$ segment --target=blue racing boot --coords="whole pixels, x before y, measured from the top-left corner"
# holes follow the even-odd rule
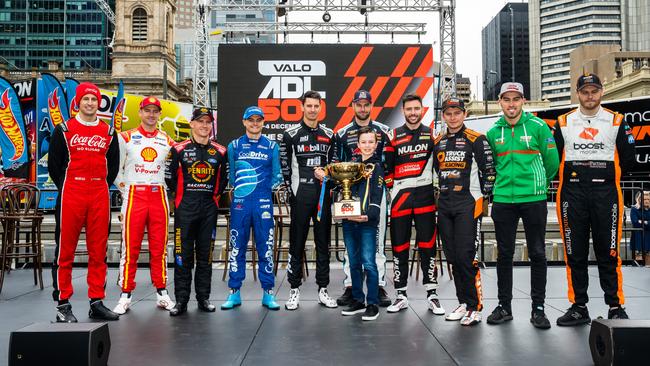
[[[224,310],[229,310],[241,305],[241,301],[240,290],[238,289],[231,289],[231,290],[230,294],[225,302],[221,305],[221,309]]]
[[[273,290],[264,290],[262,302],[262,305],[270,310],[278,310],[280,309],[280,305],[276,302],[275,297],[272,291]]]

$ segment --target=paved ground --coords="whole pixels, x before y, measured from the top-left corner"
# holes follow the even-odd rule
[[[135,303],[129,313],[110,325],[112,346],[109,364],[117,365],[360,365],[592,365],[588,342],[589,327],[561,328],[554,325],[549,331],[536,330],[529,322],[530,300],[528,293],[530,277],[528,267],[519,267],[515,269],[514,321],[500,326],[490,326],[484,322],[473,328],[461,327],[457,322],[448,322],[427,310],[424,289],[412,276],[409,290],[410,308],[397,314],[388,314],[382,308],[378,321],[364,322],[358,317],[342,317],[339,309],[322,309],[317,303],[313,271],[302,288],[302,299],[299,310],[271,312],[260,307],[261,291],[258,283],[253,283],[250,269],[243,292],[244,304],[236,310],[211,314],[199,312],[192,301],[188,314],[180,318],[170,318],[166,312],[155,308],[155,293],[149,285],[147,269],[140,269],[138,273],[139,288],[134,292]],[[48,322],[54,319],[54,305],[51,299],[51,282],[48,268],[44,275],[47,288],[42,291],[32,284],[31,271],[19,270],[7,275],[0,299],[0,364],[6,363],[10,332],[35,322]],[[628,313],[632,318],[647,319],[650,306],[650,269],[625,267],[623,271]],[[547,313],[552,322],[567,309],[565,269],[561,267],[551,267],[548,274]],[[88,305],[86,299],[85,269],[74,269],[75,294],[73,302],[75,312],[80,321],[90,321],[86,316]],[[590,310],[592,317],[607,315],[595,269],[590,267]],[[482,271],[486,317],[496,304],[496,272],[492,267]],[[446,273],[440,280],[440,293],[442,305],[449,311],[456,305],[454,287]],[[213,273],[212,297],[217,305],[226,298],[227,286],[221,279],[221,270]],[[115,285],[117,270],[111,269],[109,273],[107,306],[114,306],[120,291]],[[342,271],[333,263],[331,291],[332,296],[339,296]],[[276,282],[278,296],[283,302],[287,300],[289,287],[283,271]],[[392,297],[392,283],[389,289]]]

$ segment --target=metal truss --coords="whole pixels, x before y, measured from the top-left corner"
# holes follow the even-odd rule
[[[193,23],[195,32],[193,46],[193,102],[194,106],[209,107],[209,92],[208,87],[209,81],[208,66],[209,68],[208,47],[208,36],[206,19],[209,12],[205,2],[199,0],[194,3]]]
[[[443,0],[439,2],[443,5],[440,11],[440,79],[440,85],[442,100],[456,95],[456,68],[455,29],[455,0]]]
[[[369,11],[424,11],[435,12],[440,10],[441,4],[444,0],[367,0],[364,5],[358,0],[285,0],[285,2],[273,0],[211,0],[211,8],[219,10],[245,10],[284,9],[288,12],[293,11],[359,11],[362,7]]]
[[[103,11],[107,18],[114,27],[115,25],[115,21],[116,17],[113,11],[106,0],[95,0],[95,1],[99,8]]]
[[[227,37],[229,33],[242,34],[252,34],[256,33],[265,34],[404,34],[421,35],[426,34],[426,23],[328,23],[321,22],[317,23],[293,23],[257,22],[233,22],[218,26]]]

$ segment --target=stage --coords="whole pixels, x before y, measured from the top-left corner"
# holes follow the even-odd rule
[[[195,301],[190,302],[188,313],[178,318],[170,318],[168,312],[155,308],[155,293],[149,283],[148,269],[139,268],[132,310],[117,321],[109,323],[112,346],[109,365],[442,365],[592,365],[588,342],[589,327],[562,328],[555,325],[555,320],[570,305],[566,299],[566,279],[564,267],[549,267],[546,312],[552,324],[551,330],[537,330],[530,324],[529,267],[516,267],[514,279],[513,321],[499,326],[488,325],[485,320],[496,304],[496,272],[494,268],[482,270],[484,301],[483,322],[473,327],[462,327],[456,322],[449,322],[427,310],[422,284],[416,284],[415,275],[409,278],[409,309],[390,315],[382,307],[378,320],[364,323],[360,316],[342,317],[339,309],[326,309],[318,304],[313,270],[301,290],[300,308],[292,313],[283,309],[274,313],[260,306],[261,292],[258,282],[253,282],[250,268],[242,291],[243,305],[235,310],[206,313],[198,311]],[[0,365],[7,362],[9,332],[35,322],[49,322],[55,318],[55,305],[51,298],[51,286],[41,290],[32,284],[32,270],[16,270],[7,275],[0,299]],[[650,319],[650,268],[623,267],[627,312],[632,319]],[[75,313],[80,322],[90,321],[87,316],[85,268],[75,268],[73,273],[75,292],[72,302]],[[603,302],[596,267],[590,266],[590,317],[606,316],[607,307]],[[439,278],[441,303],[449,313],[456,305],[454,286],[445,269],[445,275]],[[218,307],[227,295],[227,284],[221,281],[221,270],[214,269],[212,285],[212,300]],[[109,269],[106,305],[111,309],[119,297],[119,289],[116,285],[117,269]],[[340,296],[343,276],[340,264],[332,263],[330,291],[332,297]],[[278,296],[283,306],[288,296],[289,288],[285,271],[281,271],[276,282]],[[51,285],[51,277],[49,268],[44,271],[45,284]],[[395,296],[391,283],[388,288],[391,299]],[[170,283],[174,273],[170,269]]]

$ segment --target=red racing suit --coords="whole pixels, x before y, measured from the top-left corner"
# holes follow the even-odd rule
[[[105,287],[107,267],[106,262],[106,255],[110,221],[109,185],[115,180],[119,162],[119,147],[114,129],[97,119],[93,122],[83,122],[75,117],[56,126],[51,139],[48,157],[48,171],[59,192],[57,200],[55,218],[56,222],[55,233],[56,247],[52,270],[53,278],[53,297],[55,301],[66,301],[73,295],[72,266],[81,229],[86,227],[86,242],[88,253],[88,298],[93,299],[103,299],[105,295]]]
[[[391,145],[385,147],[385,160],[387,171],[385,180],[387,187],[392,188],[391,192],[390,231],[394,262],[394,285],[396,290],[406,290],[408,275],[408,264],[412,222],[415,221],[416,241],[421,261],[421,267],[423,274],[423,284],[427,290],[437,289],[437,280],[435,264],[436,218],[435,192],[433,182],[434,171],[433,156],[434,142],[431,129],[427,126],[421,125],[413,131],[404,125],[390,132]]]
[[[167,280],[167,252],[169,212],[165,181],[165,165],[174,141],[162,131],[147,132],[141,127],[120,133],[118,137],[120,150],[120,168],[115,183],[122,193],[122,249],[118,284],[123,292],[132,292],[136,287],[135,279],[137,264],[146,225],[148,234],[150,274],[152,282],[157,289],[165,288]]]

